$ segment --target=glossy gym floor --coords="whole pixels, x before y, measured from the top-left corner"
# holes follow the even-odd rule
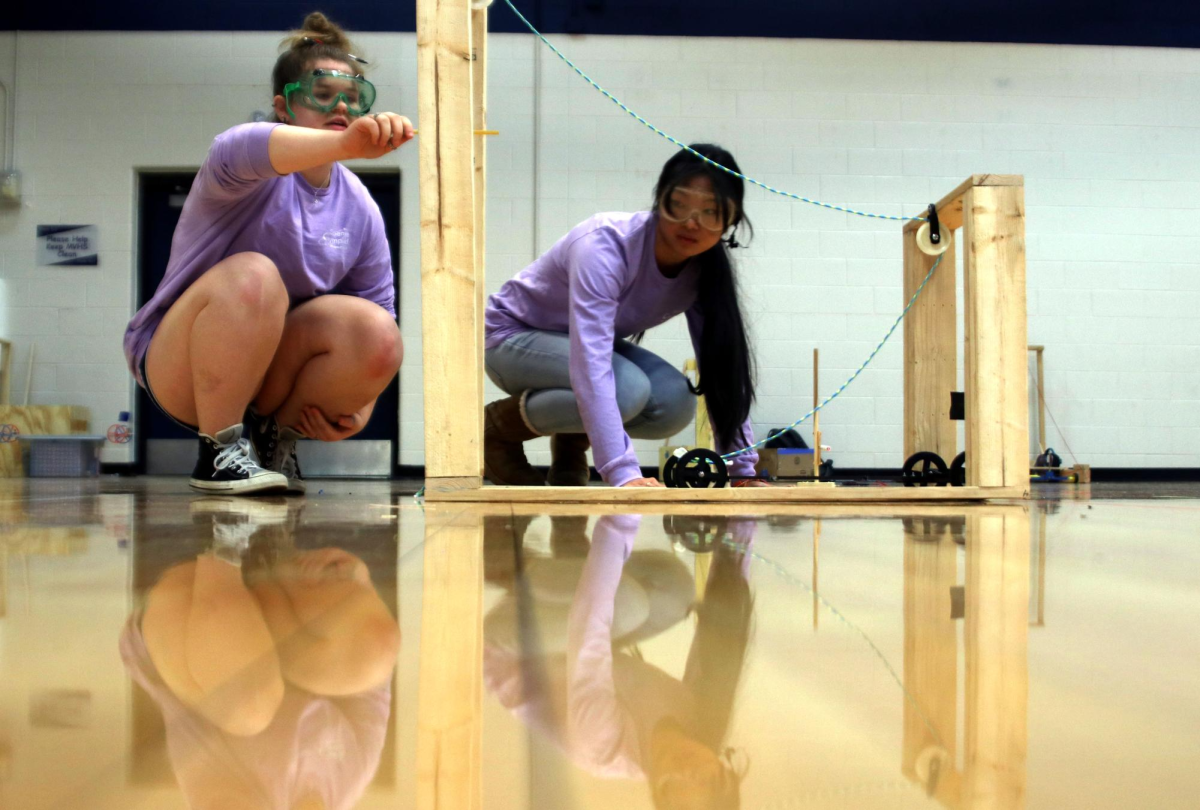
[[[312,481],[307,498],[196,498],[179,477],[96,481],[5,480],[0,495],[0,802],[5,810],[120,808],[468,808],[479,794],[484,808],[907,808],[912,807],[1195,808],[1200,788],[1200,493],[1194,485],[1041,489],[1034,501],[979,505],[654,509],[422,505],[400,483]]]

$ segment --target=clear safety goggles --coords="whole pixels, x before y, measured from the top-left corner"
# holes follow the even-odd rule
[[[298,81],[285,85],[283,93],[289,114],[294,117],[290,102],[295,94],[299,104],[322,113],[332,112],[339,103],[344,103],[349,116],[360,116],[369,112],[376,97],[376,89],[371,83],[361,76],[328,69],[316,69]]]
[[[676,223],[685,223],[693,218],[701,228],[713,232],[723,232],[726,226],[715,196],[710,193],[683,187],[676,187],[663,197],[659,207],[661,216],[668,221]]]

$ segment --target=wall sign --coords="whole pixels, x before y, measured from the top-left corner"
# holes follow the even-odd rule
[[[37,225],[37,265],[42,266],[98,266],[98,228],[93,225]]]

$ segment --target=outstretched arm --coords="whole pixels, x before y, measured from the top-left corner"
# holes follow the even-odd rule
[[[355,118],[346,130],[322,129],[287,125],[275,127],[271,133],[268,152],[272,167],[282,175],[303,171],[336,161],[362,158],[373,159],[394,150],[413,137],[412,123],[405,117],[394,113],[380,113]]]

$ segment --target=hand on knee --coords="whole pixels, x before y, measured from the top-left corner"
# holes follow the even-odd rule
[[[306,406],[302,408],[298,421],[294,428],[310,439],[331,442],[344,440],[362,431],[368,422],[373,402],[368,407],[352,413],[337,416],[327,415],[319,408],[314,406]]]

